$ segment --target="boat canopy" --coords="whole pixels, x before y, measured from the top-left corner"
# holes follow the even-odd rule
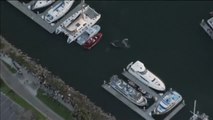
[[[86,25],[87,23],[80,15],[80,18],[78,19],[73,23],[69,26],[68,25],[67,29],[72,32],[74,31],[78,31]]]
[[[144,72],[146,69],[143,63],[139,61],[137,61],[132,65],[131,64],[131,68],[135,71],[142,72]]]

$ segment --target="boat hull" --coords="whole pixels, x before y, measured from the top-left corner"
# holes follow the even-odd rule
[[[89,28],[77,38],[76,42],[80,45],[81,45],[85,44],[88,40],[99,32],[101,28],[99,25],[95,25],[93,26],[90,28]]]
[[[55,0],[37,0],[33,7],[32,6],[32,10],[43,8],[48,6],[55,2]]]
[[[151,72],[144,67],[146,66],[139,66],[140,69],[143,68],[142,70],[146,72],[144,73],[140,73],[140,70],[134,69],[131,67],[133,66],[137,63],[135,62],[139,62],[142,63],[139,61],[134,62],[136,63],[131,62],[127,67],[128,72],[134,76],[140,81],[144,84],[155,90],[160,91],[165,91],[166,88],[165,85],[162,80],[155,75]]]
[[[83,46],[84,48],[89,50],[95,46],[98,42],[100,42],[101,39],[103,35],[102,33],[99,33],[95,35],[86,42]]]
[[[123,80],[119,79],[117,75],[113,75],[115,76],[112,76],[111,81],[110,80],[109,85],[123,96],[130,101],[135,104],[139,106],[143,106],[147,104],[147,99],[143,96],[142,95],[139,91],[136,90],[125,82]],[[133,94],[134,92],[134,95],[130,95],[130,92],[127,91],[128,88]],[[137,98],[131,97],[137,94],[138,95]],[[118,82],[122,83],[121,84],[121,86],[117,85]],[[122,86],[124,88],[119,88]],[[137,99],[139,100],[136,100]]]
[[[162,101],[158,104],[156,109],[155,110],[155,114],[157,115],[161,115],[166,113],[173,109],[173,108],[179,104],[182,100],[182,96],[180,94],[175,91],[171,91],[171,93],[165,96]]]
[[[74,0],[65,0],[61,2],[60,3],[48,11],[47,15],[45,17],[45,22],[46,20],[49,24],[50,23],[54,22],[59,19],[67,13],[73,4],[74,2]]]

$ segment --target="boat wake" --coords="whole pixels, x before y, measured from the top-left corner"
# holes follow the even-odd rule
[[[113,47],[120,48],[130,48],[130,46],[128,38],[124,38],[123,40],[115,40],[110,43]]]

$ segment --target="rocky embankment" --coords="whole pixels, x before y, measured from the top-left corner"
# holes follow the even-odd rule
[[[31,58],[24,53],[19,49],[16,48],[12,45],[5,39],[1,36],[0,37],[0,42],[1,40],[0,48],[0,52],[9,56],[10,57],[18,63],[23,66],[34,75],[39,78],[41,86],[45,86],[46,88],[50,88],[55,90],[58,94],[62,95],[64,100],[68,101],[67,103],[71,104],[74,108],[73,115],[77,120],[115,120],[117,119],[113,116],[104,112],[101,108],[97,106],[92,102],[84,95],[77,91],[73,88],[65,84],[63,80],[59,77],[54,75],[49,71],[45,68],[35,62],[36,60]]]

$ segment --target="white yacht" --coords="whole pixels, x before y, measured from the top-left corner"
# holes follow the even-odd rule
[[[37,0],[34,5],[33,4],[32,10],[39,9],[50,5],[56,1],[54,0]]]
[[[202,20],[200,24],[200,25],[211,38],[212,40],[213,38],[213,17],[209,19],[208,18],[207,23],[203,18]]]
[[[57,20],[66,14],[69,10],[73,4],[74,2],[74,0],[64,0],[60,2],[58,3],[60,4],[58,4],[49,10],[47,14],[44,18],[46,22],[47,21],[49,23],[51,23]]]
[[[164,91],[166,89],[165,85],[160,78],[159,78],[151,72],[148,70],[146,68],[142,62],[138,61],[134,62],[136,63],[131,62],[127,67],[128,72],[134,76],[138,79],[143,83],[148,86],[156,90],[160,91]]]
[[[58,34],[62,32],[66,35],[68,36],[67,43],[69,44],[73,42],[74,41],[89,28],[90,28],[100,19],[101,15],[98,13],[88,5],[83,5],[82,9],[75,13],[62,23],[56,30],[56,34]]]
[[[164,97],[157,106],[157,107],[154,111],[154,113],[158,115],[167,113],[168,112],[171,110],[181,102],[183,98],[182,97],[180,94],[175,91],[170,91],[172,92],[165,96]]]
[[[89,14],[83,14],[81,15],[72,23],[68,26],[67,25],[67,29],[70,33],[71,31],[71,35],[69,35],[67,42],[67,43],[71,43],[72,42],[78,37],[85,31],[97,22],[100,18],[100,14],[96,16],[95,15],[93,19],[91,16],[86,16]]]
[[[80,45],[82,45],[86,43],[88,41],[86,40],[90,40],[88,39],[92,37],[95,35],[100,31],[101,27],[99,25],[95,25],[89,28],[77,38],[76,42]]]
[[[133,103],[139,106],[143,106],[147,104],[147,99],[141,94],[143,93],[141,93],[131,86],[125,82],[116,75],[113,75],[110,80],[109,85],[119,93],[129,100]]]
[[[213,17],[212,17],[206,21],[208,22],[208,23],[212,30],[213,28]]]

